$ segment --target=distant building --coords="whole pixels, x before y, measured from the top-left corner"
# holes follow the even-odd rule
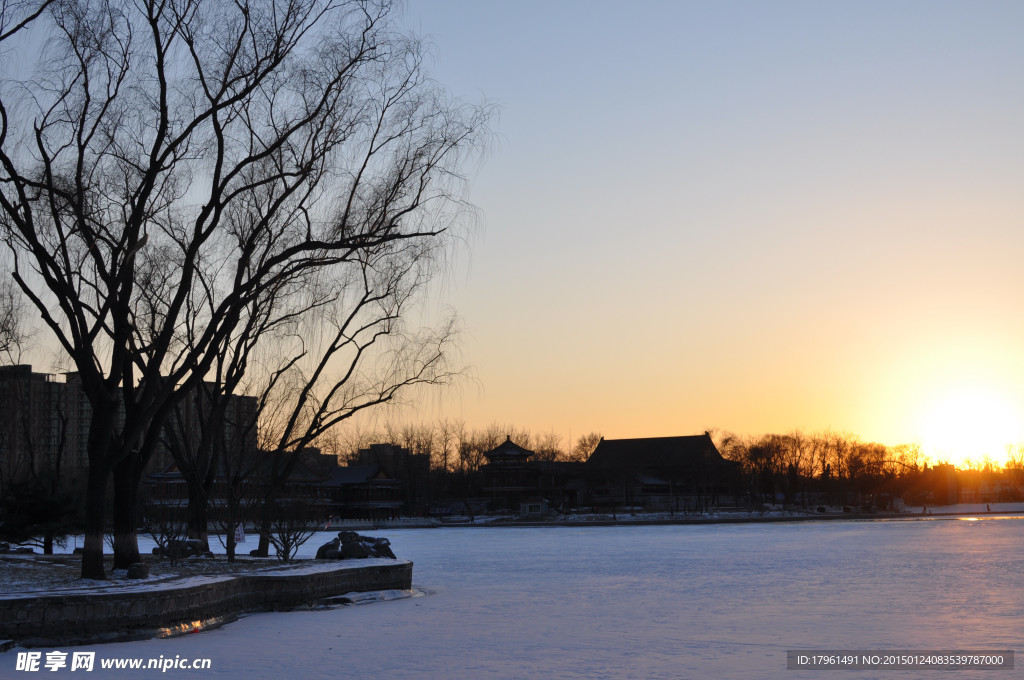
[[[957,469],[951,464],[945,463],[934,465],[930,470],[926,468],[925,473],[925,478],[928,490],[929,502],[938,505],[949,505],[956,504],[959,498]]]
[[[706,505],[717,505],[723,496],[732,496],[737,492],[739,481],[739,465],[722,457],[708,434],[702,435],[608,440],[603,438],[587,461],[591,482],[591,500],[596,505],[640,507],[649,510],[683,510]]]
[[[30,365],[0,366],[0,479],[7,481],[20,479],[29,474],[56,470],[59,461],[61,476],[84,474],[88,464],[87,448],[88,416],[87,403],[78,383],[73,379],[62,382],[53,374],[33,372]]]
[[[513,442],[509,436],[504,443],[483,454],[488,462],[479,468],[482,491],[489,494],[491,509],[518,511],[520,515],[537,515],[536,507],[542,507],[545,514],[550,509],[567,510],[577,508],[582,501],[587,487],[587,473],[584,463],[539,461],[533,459],[535,453]]]
[[[524,516],[536,514],[538,508],[566,511],[583,506],[642,508],[646,510],[683,510],[720,503],[725,496],[732,503],[740,487],[739,465],[722,457],[709,436],[705,434],[693,436],[608,440],[602,439],[586,463],[536,461],[533,452],[513,442],[511,438],[484,454],[488,462],[480,468],[481,489],[489,495],[491,508],[517,511]]]
[[[277,503],[294,508],[300,508],[308,523],[326,525],[331,521],[341,519],[384,520],[398,517],[403,504],[403,483],[389,477],[381,467],[376,465],[338,466],[334,457],[320,456],[314,451],[307,450],[300,453],[277,498]],[[184,521],[188,496],[185,481],[176,464],[171,463],[167,468],[146,478],[150,502]],[[252,472],[245,477],[242,492],[250,509],[249,522],[256,521],[255,503],[262,499],[271,476],[276,455],[279,467],[290,454],[275,454],[255,451]],[[209,497],[209,519],[214,522],[222,519],[221,511],[228,493],[226,477],[222,469],[214,478]],[[328,458],[333,459],[333,465],[328,465]]]
[[[483,454],[488,462],[480,467],[481,484],[485,492],[489,494],[496,508],[512,509],[517,507],[523,498],[537,494],[539,490],[539,472],[532,460],[534,452],[516,444],[509,435],[504,443]]]
[[[328,492],[330,516],[343,519],[383,520],[399,518],[405,498],[404,483],[390,477],[382,467],[377,465],[338,466],[328,478],[319,484]]]
[[[0,366],[0,480],[11,480],[28,471],[55,470],[59,459],[61,477],[84,475],[88,469],[88,442],[92,410],[77,372],[64,373],[62,382],[57,375],[33,372],[30,365]],[[146,470],[157,472],[165,470],[173,461],[171,446],[195,446],[201,435],[199,423],[210,407],[202,389],[197,389],[183,399],[166,424],[164,434],[152,455]],[[258,403],[255,397],[231,395],[225,408],[221,436],[240,445],[255,447],[256,433],[253,424]]]
[[[528,497],[520,502],[519,516],[526,518],[537,517],[542,517],[549,512],[549,507],[547,499],[538,496],[536,497]]]
[[[231,394],[226,396],[218,394],[218,384],[211,382],[201,382],[178,402],[165,424],[159,444],[153,452],[147,468],[151,472],[163,471],[173,462],[175,456],[190,458],[197,454],[204,436],[220,438],[215,444],[223,451],[254,451],[257,447],[258,398],[252,396]],[[204,428],[210,424],[212,410],[215,406],[223,410],[215,426],[217,430],[204,433]]]
[[[428,513],[431,501],[429,492],[430,460],[428,454],[417,454],[404,447],[391,443],[376,443],[358,451],[350,466],[378,466],[391,479],[401,483],[404,497],[403,510],[406,515],[420,515]]]

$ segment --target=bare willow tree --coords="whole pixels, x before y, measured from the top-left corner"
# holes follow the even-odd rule
[[[273,510],[302,452],[326,436],[339,424],[370,408],[396,400],[405,391],[416,386],[445,384],[461,375],[461,367],[451,362],[457,329],[452,318],[438,328],[407,328],[404,322],[407,306],[413,304],[432,273],[433,253],[420,245],[390,243],[363,251],[365,259],[350,271],[348,277],[331,281],[332,299],[325,305],[316,285],[311,285],[314,312],[298,315],[289,334],[273,333],[264,351],[272,354],[259,364],[269,367],[259,396],[260,448],[269,454],[270,467],[266,471],[263,525],[259,552],[266,553]]]
[[[20,358],[21,352],[28,337],[26,332],[24,318],[26,310],[21,292],[5,272],[4,278],[0,280],[0,354],[12,363],[16,363]]]
[[[393,8],[387,0],[287,0],[259,2],[217,0],[65,0],[34,6],[16,3],[0,6],[3,47],[33,52],[42,43],[32,77],[5,83],[0,91],[0,221],[13,258],[14,278],[73,363],[91,407],[83,578],[103,578],[104,496],[112,475],[115,493],[115,566],[138,559],[134,512],[140,474],[176,404],[211,372],[223,347],[233,341],[269,291],[314,281],[324,287],[374,273],[374,252],[385,249],[426,252],[438,248],[461,213],[462,163],[479,148],[490,111],[453,101],[424,74],[421,43],[395,29]]]

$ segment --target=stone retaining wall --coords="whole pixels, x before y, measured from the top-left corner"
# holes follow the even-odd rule
[[[33,594],[0,596],[0,638],[10,638],[25,646],[110,641],[134,637],[145,637],[162,628],[192,629],[201,627],[203,621],[230,619],[247,612],[287,609],[310,605],[322,599],[347,593],[383,590],[406,590],[411,588],[412,562],[385,559],[367,559],[354,562],[320,562],[301,566],[270,569],[243,574],[196,577],[163,582],[62,591],[44,595]]]

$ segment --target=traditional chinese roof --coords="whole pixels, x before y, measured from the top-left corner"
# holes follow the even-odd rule
[[[644,469],[651,470],[686,467],[697,465],[720,464],[726,463],[715,446],[709,435],[706,433],[702,435],[608,440],[603,438],[588,460],[588,464],[598,467]]]
[[[503,462],[527,462],[535,453],[514,443],[509,435],[504,443],[483,455],[492,463]]]

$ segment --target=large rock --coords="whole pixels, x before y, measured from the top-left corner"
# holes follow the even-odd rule
[[[127,572],[127,579],[146,579],[149,575],[149,566],[145,563],[140,562],[129,565]]]
[[[364,559],[370,557],[371,555],[369,548],[362,542],[358,542],[350,541],[351,542],[342,543],[341,550],[342,559]]]
[[[338,559],[341,557],[340,552],[340,538],[336,538],[318,548],[315,558],[318,559]]]
[[[397,559],[391,549],[389,540],[385,538],[362,536],[355,532],[343,531],[338,533],[338,537],[320,547],[316,554],[316,559],[363,559],[373,557],[380,557]]]
[[[162,548],[157,547],[153,549],[153,554],[170,558],[176,560],[195,556],[212,557],[212,553],[207,550],[207,546],[202,540],[196,539],[181,540],[173,539],[167,542],[166,548]]]
[[[384,557],[392,559],[397,559],[390,547],[390,541],[386,538],[376,538],[373,544],[373,549],[377,557]]]

